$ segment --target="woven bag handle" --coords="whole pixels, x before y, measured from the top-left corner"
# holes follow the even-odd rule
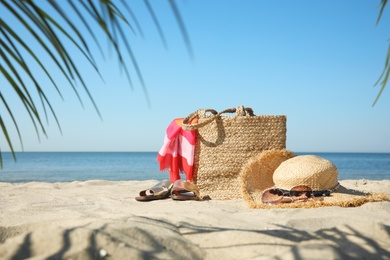
[[[247,115],[251,116],[255,116],[252,108],[248,108],[243,106],[239,106],[236,108],[232,108],[221,111],[219,114],[220,115],[224,113],[236,113],[236,116],[247,116]]]
[[[202,127],[210,123],[219,115],[218,112],[212,109],[200,109],[192,113],[185,118],[184,119],[182,123],[182,129],[185,130],[194,130]],[[200,115],[203,115],[208,112],[212,112],[212,116],[208,119],[200,123],[194,124],[190,124],[191,121],[196,118],[199,118]]]
[[[239,106],[236,108],[230,108],[222,111],[218,113],[218,112],[212,109],[200,109],[192,113],[185,118],[184,119],[182,123],[182,129],[185,130],[195,130],[200,128],[210,123],[216,119],[219,116],[224,113],[236,113],[236,116],[244,116],[248,115],[250,116],[254,116],[254,113],[252,108],[246,108],[243,106]],[[208,112],[212,112],[212,116],[206,120],[205,120],[200,123],[194,124],[190,124],[191,120],[198,118],[202,115],[206,115],[204,114]]]

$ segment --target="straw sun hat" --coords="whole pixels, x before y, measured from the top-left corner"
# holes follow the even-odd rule
[[[267,150],[252,158],[244,165],[240,174],[243,198],[251,208],[294,208],[303,207],[307,208],[329,206],[335,206],[350,207],[359,206],[367,202],[380,201],[389,200],[388,195],[381,193],[365,193],[360,191],[348,189],[338,184],[338,171],[335,165],[330,161],[315,155],[303,155],[297,156],[288,150]],[[289,190],[298,186],[309,186],[314,193],[324,193],[324,195],[318,198],[310,199],[304,202],[300,201],[295,201],[291,203],[278,203],[274,205],[267,205],[263,203],[262,198],[264,191],[273,187],[288,193]]]

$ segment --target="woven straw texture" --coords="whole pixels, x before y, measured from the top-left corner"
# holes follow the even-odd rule
[[[241,198],[241,188],[239,174],[243,165],[250,158],[264,150],[279,149],[284,149],[286,145],[286,116],[254,115],[252,109],[241,106],[234,109],[228,109],[221,112],[216,115],[214,110],[199,110],[189,116],[190,118],[195,116],[199,118],[198,122],[199,126],[197,133],[196,140],[194,160],[194,181],[201,191],[201,196],[208,196],[212,199],[218,199],[222,200],[229,199]],[[232,115],[225,115],[225,113],[235,113]],[[206,114],[211,111],[213,114]]]
[[[329,207],[333,206],[346,207],[357,207],[369,202],[374,202],[389,201],[390,199],[388,195],[384,193],[369,192],[365,192],[340,186],[337,191],[332,193],[330,197],[324,197],[319,200],[311,200],[304,202],[282,203],[274,205],[266,205],[261,202],[261,192],[257,193],[252,193],[250,200],[246,200],[247,204],[250,208],[264,209],[283,208],[308,208]]]
[[[252,201],[252,197],[257,197],[263,190],[276,186],[273,180],[273,176],[275,169],[277,169],[281,163],[295,156],[291,151],[284,149],[282,150],[270,150],[264,151],[256,155],[248,160],[244,165],[240,173],[241,189],[243,199],[248,202]]]
[[[328,160],[315,155],[301,155],[303,156],[298,156],[285,161],[276,169],[273,176],[273,180],[276,187],[288,190],[299,185],[305,185],[309,187],[313,190],[327,190],[336,187],[338,183],[338,170],[334,164]]]
[[[306,202],[282,203],[274,205],[266,205],[262,203],[262,191],[273,186],[287,190],[299,185],[305,185],[310,187],[314,190],[322,190],[334,188],[338,182],[337,178],[338,174],[337,168],[328,160],[313,155],[295,156],[288,150],[282,150],[280,151],[265,151],[249,160],[243,168],[241,174],[242,196],[250,208],[268,209],[277,208],[311,208],[332,206],[349,207],[356,207],[368,202],[389,201],[389,195],[382,193],[367,193],[341,186],[328,197],[323,197],[316,200],[311,199]]]

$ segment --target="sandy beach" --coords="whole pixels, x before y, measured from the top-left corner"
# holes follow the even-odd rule
[[[134,199],[138,195],[139,191],[153,186],[157,181],[130,181],[116,182],[93,180],[95,181],[60,183],[48,183],[36,182],[13,184],[0,182],[0,259],[7,259],[151,259],[346,259],[350,258],[363,259],[390,259],[390,201],[371,202],[358,207],[349,208],[335,207],[284,209],[250,209],[243,200],[176,201],[169,199],[146,202],[139,202]],[[390,195],[390,180],[378,181],[354,180],[340,181],[343,186],[367,192],[383,192]]]

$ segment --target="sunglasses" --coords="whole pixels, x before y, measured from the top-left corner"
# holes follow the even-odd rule
[[[262,203],[269,205],[273,205],[281,203],[289,203],[297,201],[304,202],[312,198],[327,196],[330,196],[331,190],[313,191],[310,187],[301,185],[302,186],[296,186],[289,190],[285,190],[277,188],[271,188],[264,191],[262,195]]]

